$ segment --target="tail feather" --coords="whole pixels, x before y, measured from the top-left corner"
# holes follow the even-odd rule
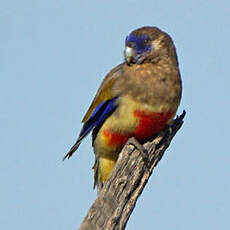
[[[63,158],[63,162],[66,158],[69,159],[71,157],[78,148],[81,143],[81,142],[83,138],[79,138],[69,151]]]
[[[105,101],[98,105],[91,116],[90,117],[84,124],[82,128],[78,139],[71,149],[70,150],[64,157],[63,159],[64,161],[67,157],[69,159],[78,148],[81,143],[81,142],[95,127],[99,127],[110,114],[115,110],[117,106],[115,103],[117,99],[117,97],[115,97],[113,98]]]
[[[100,164],[98,156],[95,155],[95,162],[93,167],[94,171],[94,183],[93,188],[94,190],[96,186],[97,187],[97,191],[100,192],[100,191],[103,187],[104,184],[99,178],[100,171],[99,173]]]

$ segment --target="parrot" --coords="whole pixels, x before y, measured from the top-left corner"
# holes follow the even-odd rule
[[[70,158],[78,148],[84,138],[92,131],[92,144],[95,155],[94,174],[94,187],[102,187],[109,177],[117,161],[120,152],[128,140],[132,138],[140,143],[152,137],[165,128],[165,126],[171,122],[175,115],[181,100],[182,90],[182,83],[179,69],[179,65],[175,46],[171,37],[165,32],[154,26],[144,26],[133,31],[125,38],[124,61],[113,69],[106,75],[82,121],[83,125],[78,138],[76,142],[63,159]]]

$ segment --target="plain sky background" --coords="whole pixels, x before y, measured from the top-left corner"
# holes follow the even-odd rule
[[[154,25],[171,34],[177,48],[183,82],[183,97],[178,113],[185,109],[187,113],[184,126],[179,132],[154,172],[135,208],[126,229],[195,230],[223,230],[230,229],[230,161],[229,138],[230,105],[229,100],[230,80],[230,1],[204,0],[185,1],[133,0],[100,1],[56,0],[0,0],[0,141],[1,149],[0,172],[0,230],[64,230],[77,229],[97,195],[93,187],[93,174],[92,167],[94,159],[90,136],[86,139],[72,159],[62,163],[62,158],[75,141],[81,127],[81,120],[106,73],[123,60],[124,41],[127,34],[138,27],[146,25]]]

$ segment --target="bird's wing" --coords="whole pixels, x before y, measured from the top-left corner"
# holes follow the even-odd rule
[[[96,94],[96,95],[91,104],[82,121],[84,123],[88,120],[91,115],[98,105],[102,103],[102,102],[113,98],[114,96],[115,95],[111,94],[111,89],[116,79],[117,78],[119,77],[122,71],[122,68],[123,64],[121,64],[119,65],[110,71],[104,79],[101,85]]]
[[[104,121],[116,108],[118,104],[116,103],[119,95],[115,95],[112,91],[112,87],[115,81],[120,75],[122,71],[122,64],[113,69],[105,78],[100,87],[93,101],[84,117],[82,121],[84,124],[78,138],[76,142],[70,150],[65,156],[63,159],[70,158],[75,151],[76,151],[80,144],[83,139],[96,127],[101,125]]]

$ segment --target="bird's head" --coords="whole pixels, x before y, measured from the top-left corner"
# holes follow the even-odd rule
[[[125,61],[129,64],[141,64],[147,61],[150,61],[157,58],[164,54],[173,57],[177,61],[176,53],[174,45],[172,40],[169,35],[162,31],[156,27],[143,27],[133,31],[126,37],[125,44],[125,52],[124,50]]]

